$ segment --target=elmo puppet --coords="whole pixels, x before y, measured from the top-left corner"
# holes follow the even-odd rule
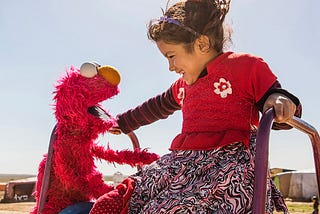
[[[55,137],[52,146],[53,149],[50,167],[49,176],[45,176],[46,161],[49,160],[49,154],[45,155],[39,166],[38,179],[36,186],[35,197],[37,202],[31,213],[56,214],[65,208],[76,203],[93,201],[114,189],[114,187],[104,182],[102,173],[98,171],[94,163],[95,159],[103,159],[109,162],[114,162],[133,166],[150,163],[157,159],[158,155],[142,150],[137,149],[133,151],[126,150],[120,151],[115,151],[99,145],[95,142],[99,135],[106,132],[115,125],[115,121],[102,107],[100,103],[118,94],[119,90],[118,85],[120,81],[120,74],[116,69],[110,66],[100,66],[95,63],[84,63],[80,69],[73,67],[67,70],[67,74],[59,80],[54,93],[54,105],[55,115],[57,123],[53,133]],[[44,194],[45,196],[43,205],[39,206],[42,183],[50,178],[47,189]]]

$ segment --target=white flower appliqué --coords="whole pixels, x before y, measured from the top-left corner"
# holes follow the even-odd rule
[[[182,107],[185,96],[185,90],[182,86],[180,89],[179,87],[179,94],[177,95],[179,100],[180,100],[180,104]]]
[[[214,85],[215,89],[214,92],[219,95],[222,97],[220,98],[225,98],[229,95],[227,94],[232,94],[232,90],[230,82],[223,78],[221,78],[220,77],[219,82],[215,82]]]

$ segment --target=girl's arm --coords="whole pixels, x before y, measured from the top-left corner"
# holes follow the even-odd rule
[[[172,94],[171,86],[167,91],[150,99],[137,107],[121,114],[117,115],[117,121],[118,125],[122,132],[126,134],[132,131],[137,129],[141,126],[150,124],[160,119],[164,119],[175,112],[176,110],[180,110],[181,108],[176,102]]]

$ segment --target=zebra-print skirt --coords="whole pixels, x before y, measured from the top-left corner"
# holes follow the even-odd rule
[[[129,203],[129,213],[148,213],[152,214],[167,213],[183,214],[192,213],[245,214],[252,213],[252,209],[254,177],[254,161],[255,139],[253,136],[249,148],[247,148],[241,143],[235,143],[224,147],[209,151],[174,151],[161,157],[160,159],[152,164],[145,167],[136,174],[131,176],[135,181],[135,188]],[[281,195],[274,185],[271,179],[268,179],[267,191],[266,213],[272,213],[274,209],[288,213],[287,208]]]

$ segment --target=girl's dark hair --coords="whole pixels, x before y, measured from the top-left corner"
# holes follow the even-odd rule
[[[170,7],[164,14],[165,17],[179,21],[181,25],[174,24],[169,22],[159,20],[155,22],[151,21],[148,27],[148,38],[156,42],[161,40],[168,43],[185,44],[187,51],[193,51],[193,44],[196,38],[200,35],[206,35],[210,39],[211,47],[212,48],[219,53],[223,50],[226,41],[231,41],[230,34],[231,36],[231,28],[224,28],[224,20],[229,8],[230,0],[189,0],[187,1],[179,2]],[[191,33],[182,26],[186,26],[194,30],[198,34]]]

